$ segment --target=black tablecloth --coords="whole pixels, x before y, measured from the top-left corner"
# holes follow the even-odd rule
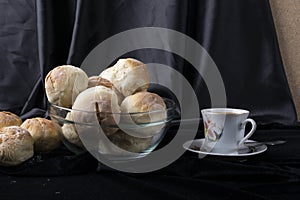
[[[158,171],[144,174],[131,174],[107,170],[103,170],[96,172],[96,163],[87,155],[81,155],[73,157],[72,153],[67,153],[64,150],[65,155],[58,154],[46,157],[44,154],[43,161],[27,166],[28,172],[31,170],[31,175],[25,171],[17,172],[12,170],[10,171],[3,169],[0,176],[0,199],[19,199],[23,198],[30,199],[156,199],[234,199],[238,198],[247,199],[298,199],[300,196],[300,128],[289,128],[287,129],[258,130],[253,139],[261,141],[267,141],[281,139],[285,139],[287,143],[276,146],[269,146],[268,150],[260,155],[241,158],[218,157],[208,156],[203,159],[199,159],[196,154],[187,152],[177,161],[165,168]],[[51,169],[48,165],[47,171],[41,173],[39,167],[43,162],[47,163],[50,158],[52,164],[55,158],[59,163]],[[55,171],[66,174],[63,176],[55,176]],[[58,155],[62,156],[57,159]],[[15,173],[15,175],[6,175],[11,174]]]

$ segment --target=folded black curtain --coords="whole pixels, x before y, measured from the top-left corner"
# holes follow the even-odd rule
[[[224,81],[227,95],[228,107],[236,107],[249,109],[253,118],[260,124],[278,123],[285,125],[294,125],[297,120],[292,99],[285,75],[277,42],[274,25],[268,0],[232,0],[228,1],[212,0],[150,0],[106,0],[102,1],[94,0],[53,0],[49,1],[35,0],[25,0],[8,1],[0,0],[0,99],[0,110],[10,110],[26,117],[43,114],[46,109],[46,100],[43,89],[43,79],[50,70],[59,65],[68,64],[79,66],[90,51],[97,45],[111,36],[126,30],[141,27],[161,27],[179,31],[193,38],[206,49],[217,65]],[[134,57],[144,62],[161,63],[173,67],[183,74],[190,82],[197,94],[201,108],[210,107],[210,100],[206,85],[200,75],[182,58],[171,53],[152,49],[143,49],[127,53],[119,57]]]

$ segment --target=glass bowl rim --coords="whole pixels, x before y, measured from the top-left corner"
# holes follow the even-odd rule
[[[48,101],[49,108],[48,109],[52,107],[56,109],[64,110],[69,112],[73,111],[77,112],[88,113],[92,114],[93,113],[98,113],[110,115],[121,115],[119,116],[133,115],[150,114],[154,113],[167,112],[174,110],[176,108],[176,104],[172,99],[166,98],[161,98],[165,101],[163,102],[167,102],[166,107],[166,109],[162,110],[155,110],[151,111],[137,112],[126,113],[118,112],[117,113],[113,112],[101,112],[91,111],[87,111],[76,109],[68,108],[61,106],[56,105]]]

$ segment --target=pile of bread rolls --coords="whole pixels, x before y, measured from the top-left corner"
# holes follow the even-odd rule
[[[120,113],[134,113],[143,112],[143,114],[137,115],[128,119],[128,123],[149,123],[155,121],[163,120],[167,117],[166,106],[163,99],[156,94],[147,92],[149,85],[149,72],[145,64],[135,59],[129,58],[118,60],[114,66],[108,68],[96,76],[88,77],[84,71],[79,68],[69,65],[60,66],[55,68],[49,72],[45,80],[45,84],[46,94],[50,103],[59,106],[73,109],[66,115],[66,120],[83,123],[89,123],[97,120],[103,131],[109,140],[116,146],[123,150],[138,153],[148,148],[151,144],[152,137],[160,132],[163,126],[156,126],[149,128],[141,128],[129,133],[125,130],[118,126],[120,122]],[[65,139],[79,147],[84,147],[79,137],[76,125],[67,123],[62,126],[62,133]],[[106,145],[99,141],[99,147],[103,153]],[[97,113],[96,117],[90,113]],[[162,111],[160,112],[150,112],[152,111]],[[78,112],[78,110],[83,111],[85,112]],[[115,152],[106,152],[109,153],[117,153]],[[118,113],[114,115],[110,113]]]
[[[54,105],[72,109],[66,116],[66,120],[77,122],[89,123],[96,119],[103,131],[111,143],[107,144],[103,141],[99,141],[99,151],[112,154],[123,154],[126,152],[138,153],[143,151],[148,148],[151,144],[153,136],[159,133],[163,126],[161,125],[127,130],[119,126],[121,116],[128,116],[122,119],[127,125],[132,124],[148,123],[163,120],[167,117],[166,106],[162,98],[156,94],[147,92],[149,85],[149,73],[146,65],[140,61],[131,58],[121,59],[113,66],[103,71],[100,75],[96,76],[88,77],[84,71],[77,67],[66,65],[57,67],[50,71],[46,77],[45,82],[46,95],[49,101]],[[76,125],[69,123],[65,123],[62,127],[50,120],[42,118],[36,118],[28,119],[22,122],[21,118],[10,112],[2,111],[0,114],[0,166],[13,166],[18,165],[31,158],[35,152],[48,152],[53,150],[60,146],[61,135],[71,143],[79,147],[84,148],[77,131]],[[90,115],[91,111],[97,115],[95,119],[95,115]],[[132,115],[127,113],[143,113]]]
[[[10,112],[2,111],[0,114],[0,166],[13,166],[18,165],[31,158],[34,154],[34,152],[48,152],[53,150],[60,145],[60,129],[53,121],[42,118],[38,118],[28,119],[23,123],[20,117]]]

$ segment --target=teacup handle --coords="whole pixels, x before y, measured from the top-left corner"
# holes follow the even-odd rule
[[[241,123],[241,127],[244,128],[245,128],[245,127],[247,123],[251,123],[252,125],[252,127],[249,133],[240,141],[238,145],[241,146],[244,142],[250,138],[255,131],[257,126],[255,121],[253,119],[249,118],[247,119],[243,122]]]

